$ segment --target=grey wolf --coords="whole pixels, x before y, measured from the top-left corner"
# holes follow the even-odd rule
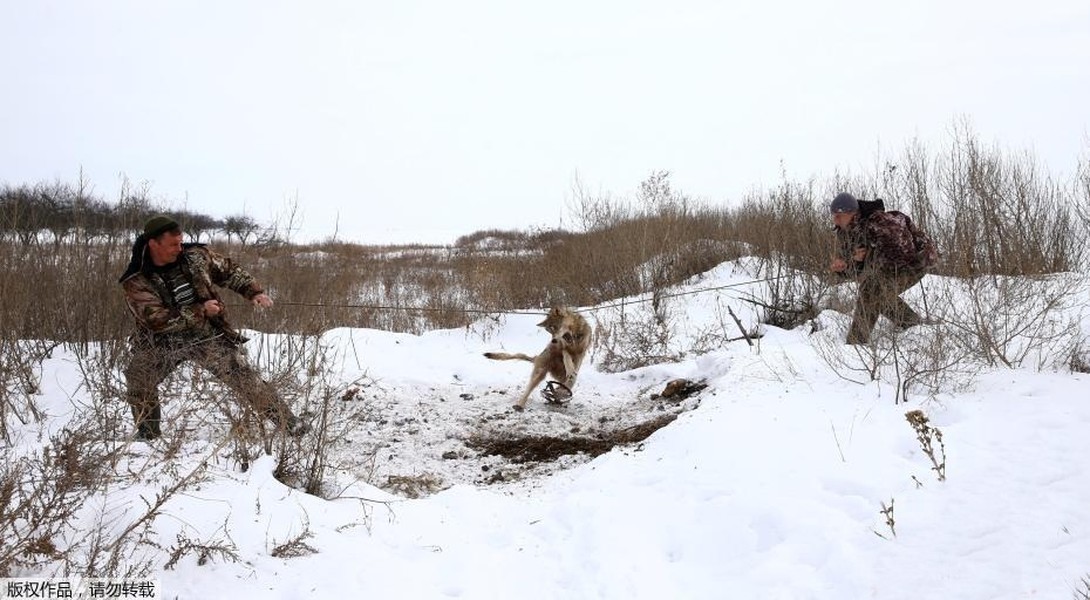
[[[495,360],[522,360],[531,362],[533,366],[528,384],[514,408],[519,411],[523,410],[532,391],[549,375],[566,388],[559,391],[565,398],[570,397],[583,361],[591,343],[592,333],[591,327],[583,317],[570,308],[554,307],[549,312],[546,317],[538,326],[544,328],[551,336],[545,348],[535,357],[520,353],[514,354],[495,352],[486,352],[483,356]]]

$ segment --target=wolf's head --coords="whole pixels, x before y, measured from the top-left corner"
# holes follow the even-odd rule
[[[551,334],[552,338],[551,343],[563,345],[570,345],[574,343],[581,332],[576,330],[578,315],[569,309],[565,308],[553,307],[543,321],[537,325],[543,328]]]

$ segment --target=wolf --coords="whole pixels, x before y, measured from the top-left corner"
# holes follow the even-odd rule
[[[535,358],[521,353],[514,354],[495,352],[485,352],[484,357],[495,360],[524,360],[534,364],[527,387],[514,407],[518,412],[523,410],[531,393],[544,379],[547,374],[552,376],[563,388],[552,393],[560,400],[570,398],[579,370],[591,343],[592,331],[586,320],[574,310],[564,307],[553,307],[538,326],[543,328],[551,335],[551,339],[544,349]],[[550,381],[550,390],[554,389]]]

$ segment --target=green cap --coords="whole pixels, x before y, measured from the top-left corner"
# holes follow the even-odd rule
[[[152,239],[168,231],[180,228],[179,224],[169,217],[163,215],[159,215],[153,217],[146,222],[143,229],[145,238]]]

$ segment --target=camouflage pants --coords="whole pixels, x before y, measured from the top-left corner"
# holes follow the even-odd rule
[[[900,298],[900,294],[918,283],[923,278],[924,272],[913,272],[893,275],[875,272],[866,274],[859,280],[859,291],[851,325],[847,337],[847,344],[866,344],[879,316],[884,315],[897,327],[903,329],[919,324],[922,320],[920,316]]]
[[[193,361],[210,372],[237,395],[245,404],[280,427],[286,427],[294,417],[275,389],[261,377],[246,361],[239,347],[221,336],[204,342],[177,347],[146,341],[138,341],[133,344],[131,360],[124,372],[127,384],[126,400],[130,407],[139,433],[146,437],[153,438],[160,436],[161,410],[158,387],[183,361]]]

